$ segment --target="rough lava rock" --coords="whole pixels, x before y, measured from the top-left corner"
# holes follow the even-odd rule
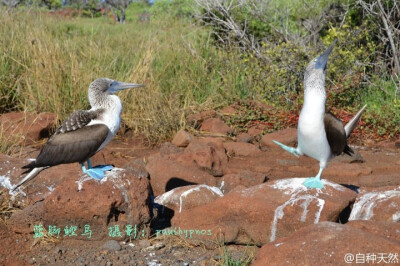
[[[10,112],[12,113],[7,113],[0,116],[0,126],[4,136],[4,134],[11,136],[15,136],[15,140],[21,145],[29,145],[39,140],[47,137],[50,135],[50,131],[55,125],[57,116],[52,113],[43,113],[37,114],[25,112]]]
[[[200,130],[213,133],[224,134],[224,135],[233,132],[232,128],[231,128],[222,121],[222,119],[218,118],[211,118],[204,120],[202,124],[201,125]]]
[[[176,188],[156,197],[154,201],[156,203],[162,205],[175,211],[175,212],[180,212],[191,209],[195,207],[203,205],[211,202],[218,198],[222,197],[224,195],[219,188],[206,185],[203,184],[199,185],[195,185],[180,187]]]
[[[364,176],[360,177],[358,182],[361,187],[375,187],[394,186],[399,186],[400,184],[400,175],[396,174],[385,175],[381,175],[377,174],[378,175],[374,175]]]
[[[277,141],[289,146],[293,146],[294,147],[297,143],[297,129],[293,128],[286,128],[288,129],[281,130],[265,135],[261,138],[260,145],[262,148],[266,147],[279,148],[279,146],[273,142],[273,140]]]
[[[232,105],[230,106],[228,106],[220,110],[220,113],[223,115],[234,115],[236,112],[236,110],[234,106]]]
[[[189,115],[187,118],[187,120],[188,124],[194,126],[194,127],[198,127],[206,119],[215,117],[217,113],[213,110],[206,110],[201,112]]]
[[[184,130],[181,130],[177,132],[172,141],[172,145],[173,144],[178,147],[187,147],[193,138],[193,136],[189,133]]]
[[[44,201],[30,206],[12,215],[7,224],[11,227],[13,231],[21,232],[32,231],[34,224],[42,223],[46,229],[53,225],[62,230],[60,236],[64,235],[63,229],[66,227],[76,226],[76,235],[73,239],[92,240],[102,240],[109,236],[110,227],[114,228],[118,226],[121,232],[121,236],[113,239],[123,239],[127,236],[124,231],[128,225],[136,226],[139,228],[150,221],[150,192],[149,179],[138,177],[135,172],[114,168],[113,170],[106,173],[106,177],[99,181],[93,179],[82,173],[79,180],[71,177],[66,179],[54,189],[54,190]],[[90,225],[91,235],[91,239],[86,235],[82,235],[86,225]]]
[[[208,204],[201,206],[176,214],[171,221],[172,227],[178,227],[184,229],[207,229],[212,231],[212,239],[208,236],[198,236],[198,239],[211,245],[217,241],[224,241],[224,243],[249,244],[261,245],[288,235],[307,225],[324,221],[337,221],[339,216],[356,198],[356,193],[347,188],[323,179],[326,189],[307,189],[302,184],[306,178],[290,178],[262,184],[239,191],[232,192]]]
[[[286,237],[265,245],[260,249],[255,260],[252,265],[256,266],[261,265],[300,265],[334,265],[343,265],[355,263],[366,264],[383,264],[391,263],[395,265],[399,263],[399,258],[394,255],[400,253],[400,242],[393,239],[389,238],[382,234],[375,234],[346,225],[329,222],[323,222],[305,227]],[[375,257],[371,256],[367,262],[367,254],[374,254]]]
[[[17,189],[14,193],[15,197],[25,205],[30,205],[43,200],[53,191],[55,187],[66,179],[72,176],[75,176],[81,173],[81,169],[78,164],[65,164],[49,168],[43,171],[36,177]],[[25,171],[21,167],[29,163],[29,159],[22,159],[0,154],[0,185],[10,191],[10,189],[26,176],[21,174]]]
[[[212,186],[216,186],[216,181],[214,177],[205,171],[197,167],[190,156],[186,157],[187,161],[187,164],[177,162],[177,161],[167,156],[157,155],[149,156],[146,168],[150,175],[150,180],[152,189],[155,196],[160,195],[177,187],[196,184],[206,184]],[[181,159],[184,156],[180,155]]]
[[[349,220],[364,220],[381,221],[385,221],[400,222],[400,187],[397,186],[393,187],[385,187],[377,189],[362,189],[358,195],[356,200],[354,204],[350,215]]]
[[[264,174],[245,170],[243,170],[237,173],[232,173],[224,175],[219,181],[218,185],[222,192],[225,194],[231,191],[238,186],[243,186],[247,188],[253,186],[261,184],[267,181],[268,177]]]
[[[400,242],[400,223],[392,222],[373,221],[369,220],[354,220],[349,222],[345,224],[354,228],[362,229],[363,230],[377,235],[384,236],[393,240]]]
[[[230,156],[253,156],[258,154],[261,153],[260,149],[256,146],[252,144],[243,142],[239,142],[227,141],[229,142],[224,142],[223,145],[226,150],[227,154]]]
[[[223,142],[220,138],[199,138],[192,141],[185,150],[185,155],[190,154],[190,156],[200,169],[206,170],[212,175],[217,177],[222,176],[225,168],[228,162],[228,157],[227,157]],[[179,161],[179,158],[176,159]]]

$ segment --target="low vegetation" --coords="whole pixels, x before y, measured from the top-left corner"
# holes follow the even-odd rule
[[[260,11],[269,6],[262,1],[225,1],[192,0],[160,1],[151,7],[142,2],[131,4],[126,12],[126,24],[119,24],[106,15],[94,18],[82,17],[61,17],[58,13],[20,7],[13,10],[0,9],[0,113],[18,110],[56,112],[60,121],[74,110],[88,108],[87,89],[91,81],[98,77],[108,77],[118,80],[147,84],[145,88],[119,93],[124,103],[123,122],[136,133],[143,134],[152,143],[158,143],[170,138],[174,132],[185,125],[185,119],[188,114],[202,109],[217,109],[232,103],[238,104],[243,115],[243,127],[253,123],[276,123],[268,127],[268,131],[293,125],[302,103],[302,82],[305,65],[337,37],[339,41],[330,59],[327,72],[328,107],[332,109],[339,108],[346,113],[352,113],[366,103],[369,107],[364,117],[363,129],[368,137],[378,140],[398,137],[400,130],[400,108],[398,71],[393,61],[386,59],[394,54],[388,43],[381,40],[386,31],[360,6],[348,1],[320,1],[316,7],[304,12],[304,3],[293,9],[288,8],[291,1],[274,1],[265,12],[276,16],[261,15]],[[256,100],[275,108],[280,115],[289,114],[290,119],[283,121],[273,121],[269,115],[252,109],[249,101]],[[230,2],[236,7],[223,16],[212,8],[211,2],[226,8]],[[237,32],[213,22],[212,14],[222,21],[230,18]],[[384,10],[390,10],[390,0],[384,0]],[[393,29],[398,30],[399,25],[389,20]],[[232,118],[230,123],[235,124],[237,118]],[[277,10],[285,11],[278,16]],[[390,13],[389,19],[397,16]],[[282,20],[284,14],[288,20]]]

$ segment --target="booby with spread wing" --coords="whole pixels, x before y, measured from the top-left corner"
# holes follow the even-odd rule
[[[43,170],[49,167],[57,165],[77,162],[82,165],[82,171],[95,179],[100,179],[104,177],[104,172],[113,169],[111,165],[100,166],[92,167],[90,158],[107,145],[116,134],[120,126],[122,106],[121,100],[114,93],[126,89],[143,87],[145,85],[140,84],[120,82],[105,78],[100,78],[95,80],[90,84],[88,92],[89,102],[91,106],[91,110],[77,110],[68,117],[48,140],[36,159],[23,167],[29,169],[27,175],[23,180],[13,187],[14,190],[26,182],[32,179],[36,176]],[[84,166],[87,161],[88,169]]]
[[[314,177],[306,179],[303,185],[309,188],[323,188],[324,186],[320,179],[322,172],[330,160],[343,153],[351,155],[353,151],[347,144],[347,139],[360,120],[361,116],[365,109],[366,105],[343,127],[343,123],[330,112],[325,111],[326,94],[325,87],[325,76],[326,68],[329,56],[337,40],[336,39],[324,53],[310,62],[306,69],[304,79],[304,103],[298,121],[298,144],[297,148],[289,147],[281,143],[273,141],[287,151],[298,157],[305,154],[319,161],[320,167],[318,174]]]

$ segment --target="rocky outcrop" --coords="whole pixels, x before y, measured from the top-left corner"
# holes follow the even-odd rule
[[[219,188],[205,185],[192,185],[190,186],[178,187],[163,194],[155,198],[154,202],[161,205],[171,209],[176,212],[180,212],[191,209],[198,206],[204,205],[213,201],[218,198],[222,197],[224,195]]]
[[[362,220],[383,221],[387,221],[400,222],[400,187],[395,186],[393,187],[385,187],[377,189],[364,189],[360,191],[354,204],[351,212],[349,220]]]
[[[364,230],[350,226],[329,222],[323,222],[312,225],[300,229],[289,236],[263,246],[258,253],[256,258],[252,265],[297,265],[300,263],[302,265],[343,265],[355,263],[366,264],[399,264],[399,257],[394,255],[400,253],[400,242],[395,239],[386,236],[382,231],[377,234]]]
[[[225,134],[231,133],[233,132],[232,128],[231,128],[222,121],[222,119],[218,118],[211,118],[204,120],[202,124],[201,125],[200,130],[212,133]]]
[[[230,193],[210,203],[176,214],[172,220],[172,227],[178,227],[182,229],[207,229],[213,231],[213,240],[218,242],[242,244],[254,244],[261,245],[288,235],[305,226],[323,221],[336,221],[341,213],[355,200],[356,193],[345,187],[324,180],[326,189],[321,190],[305,188],[302,184],[305,178],[293,178],[280,180],[266,183]],[[203,241],[210,241],[210,236],[205,237],[197,236]]]
[[[89,240],[100,240],[110,236],[119,239],[127,238],[125,230],[130,226],[138,228],[142,228],[144,224],[150,222],[150,188],[148,179],[137,174],[136,172],[115,168],[111,171],[107,172],[106,177],[99,181],[93,179],[84,174],[79,178],[70,177],[65,179],[43,200],[29,206],[20,211],[13,214],[7,223],[14,232],[29,233],[34,230],[35,225],[42,224],[46,230],[53,230],[61,236],[68,237],[72,236],[76,239]],[[65,235],[64,229],[68,229],[73,230],[73,235]],[[117,227],[120,231],[121,235],[111,235]],[[90,231],[90,235],[84,233]]]

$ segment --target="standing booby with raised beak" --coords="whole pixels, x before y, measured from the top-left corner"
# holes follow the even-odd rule
[[[24,183],[38,175],[41,171],[49,167],[57,165],[77,162],[81,164],[83,172],[96,179],[100,179],[104,177],[104,172],[113,169],[111,165],[92,167],[90,158],[108,144],[116,134],[120,126],[122,106],[121,100],[114,93],[125,89],[142,87],[145,85],[140,84],[120,82],[105,78],[100,78],[95,80],[90,84],[88,92],[89,101],[91,106],[91,110],[82,110],[76,111],[69,116],[49,139],[35,160],[22,168],[29,168],[27,176],[23,180],[13,187],[13,191]],[[88,165],[88,169],[85,168],[85,161]]]
[[[324,186],[320,179],[322,172],[330,160],[343,153],[351,155],[353,152],[347,144],[347,139],[359,121],[361,116],[365,109],[366,105],[343,127],[343,123],[330,112],[325,112],[326,93],[325,88],[325,74],[328,58],[337,40],[336,39],[324,53],[310,62],[306,69],[304,79],[304,102],[298,122],[298,144],[297,148],[289,147],[276,141],[273,141],[287,151],[297,156],[305,154],[319,161],[320,167],[318,174],[314,177],[306,179],[303,184],[309,188],[323,188]]]

